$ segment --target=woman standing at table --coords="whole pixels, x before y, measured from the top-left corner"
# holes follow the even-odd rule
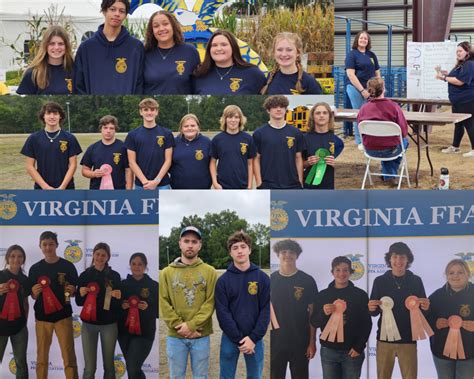
[[[463,154],[463,157],[474,157],[474,54],[473,49],[470,43],[466,41],[458,44],[456,52],[457,62],[455,66],[450,72],[438,70],[435,77],[448,83],[448,89],[449,99],[452,104],[452,113],[465,113],[473,115],[469,118],[455,124],[454,136],[452,145],[447,148],[442,150],[442,153],[461,153],[460,144],[464,135],[464,129],[466,130],[471,144],[471,150]]]
[[[11,343],[16,367],[16,379],[28,379],[27,349],[28,341],[27,319],[28,315],[28,297],[31,292],[31,285],[29,285],[28,278],[23,272],[23,266],[26,260],[26,255],[24,249],[18,245],[12,245],[7,250],[5,256],[6,265],[4,270],[0,272],[0,364],[3,360],[5,351],[9,338]],[[7,310],[12,308],[10,304],[18,304],[18,311],[12,314]]]
[[[351,103],[353,109],[360,109],[362,105],[366,102],[370,95],[366,87],[368,80],[374,77],[380,77],[380,68],[377,57],[371,50],[371,38],[367,31],[360,31],[355,37],[353,42],[352,49],[346,57],[345,64],[346,73],[350,83],[347,84],[346,91]],[[363,150],[362,143],[357,122],[353,122],[353,130],[356,144],[358,145],[359,150]]]
[[[142,366],[152,349],[156,331],[156,320],[158,317],[158,283],[150,278],[145,272],[147,269],[147,257],[142,253],[138,252],[131,255],[129,262],[131,273],[126,279],[122,281],[123,301],[119,324],[119,343],[125,358],[127,371],[129,378],[146,378],[142,370]],[[130,323],[129,320],[134,318],[140,323]]]
[[[182,117],[179,127],[179,134],[175,139],[175,147],[173,148],[172,163],[170,170],[170,181],[172,189],[210,189],[212,181],[210,171],[211,140],[200,133],[200,122],[196,115],[192,114],[188,114]]]
[[[430,296],[430,307],[428,318],[435,334],[430,339],[430,344],[437,373],[439,379],[471,379],[474,372],[474,286],[469,280],[471,276],[468,264],[463,259],[453,259],[447,265],[445,271],[447,282]],[[444,353],[449,335],[453,329],[449,328],[455,318],[462,322],[459,337],[462,341],[465,357],[451,358]]]
[[[180,25],[175,16],[167,11],[162,10],[153,13],[148,22],[145,39],[144,93],[152,95],[159,94],[192,94],[192,74],[194,70],[200,62],[199,54],[197,50],[193,45],[185,43],[184,36]]]

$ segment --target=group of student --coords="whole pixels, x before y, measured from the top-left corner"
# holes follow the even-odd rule
[[[144,94],[154,95],[191,94],[213,95],[304,94],[322,94],[322,89],[316,79],[304,71],[301,64],[302,42],[298,34],[285,32],[275,35],[273,46],[275,65],[268,78],[258,67],[245,61],[242,57],[237,40],[233,34],[225,30],[216,30],[207,43],[205,55],[202,62],[196,47],[185,42],[182,27],[173,14],[167,11],[157,11],[150,18],[147,25],[144,44],[130,35],[123,23],[130,9],[129,0],[103,0],[101,6],[104,22],[93,36],[80,44],[75,57],[73,57],[70,39],[65,29],[59,26],[51,26],[45,31],[37,53],[24,75],[16,93],[21,94],[88,94],[111,95]]]
[[[28,379],[27,351],[28,339],[27,321],[29,312],[28,299],[30,294],[34,301],[35,330],[36,338],[36,378],[44,379],[48,378],[49,362],[49,355],[53,334],[56,334],[64,364],[64,376],[69,379],[79,378],[74,342],[72,315],[73,311],[71,303],[75,300],[78,307],[83,307],[80,313],[82,346],[85,367],[82,378],[94,378],[96,373],[98,340],[100,337],[104,374],[104,378],[115,378],[114,356],[116,343],[118,341],[126,362],[126,367],[129,378],[145,378],[142,367],[153,346],[158,315],[158,283],[146,275],[147,257],[141,252],[133,253],[129,260],[131,274],[122,280],[120,274],[112,269],[109,263],[111,256],[110,246],[104,242],[97,243],[93,249],[91,266],[79,275],[73,263],[57,255],[58,239],[56,232],[46,231],[40,235],[39,246],[45,258],[31,266],[27,277],[23,270],[26,259],[25,250],[19,245],[13,245],[8,248],[5,255],[6,267],[0,274],[0,363],[3,359],[6,346],[9,339],[11,343],[16,366],[16,378]]]
[[[385,255],[385,262],[389,269],[382,275],[375,278],[370,296],[363,290],[355,286],[350,279],[353,271],[351,260],[344,256],[335,257],[331,264],[331,272],[334,278],[327,288],[318,292],[314,278],[297,268],[296,262],[303,250],[296,241],[286,239],[273,244],[273,249],[279,259],[279,270],[271,274],[271,378],[276,379],[285,378],[288,363],[292,378],[309,378],[309,360],[315,356],[317,328],[321,330],[320,334],[322,375],[326,379],[359,379],[365,356],[364,352],[372,327],[372,317],[379,317],[378,321],[376,353],[377,379],[391,379],[396,357],[403,379],[417,379],[417,340],[420,334],[419,325],[426,318],[424,326],[433,329],[430,344],[438,379],[471,379],[474,371],[474,287],[470,281],[471,271],[466,261],[459,259],[450,260],[445,269],[447,282],[427,298],[422,279],[408,269],[415,259],[410,249],[404,242],[393,243]]]
[[[267,98],[263,105],[269,116],[269,121],[251,135],[243,131],[247,119],[237,105],[230,105],[225,108],[220,119],[220,132],[212,140],[200,133],[200,121],[193,113],[183,116],[180,122],[178,135],[174,137],[171,131],[158,124],[159,104],[154,98],[143,99],[138,106],[143,122],[141,126],[129,132],[124,142],[115,137],[118,127],[118,120],[109,114],[101,118],[99,124],[101,139],[88,147],[81,161],[83,176],[90,179],[90,189],[157,189],[225,189],[252,189],[255,184],[258,189],[334,189],[334,160],[343,148],[342,141],[334,135],[334,114],[327,103],[317,103],[311,108],[308,124],[310,129],[305,135],[292,125],[286,124],[285,117],[289,103],[287,96],[274,95]],[[45,128],[30,135],[20,152],[26,156],[27,171],[35,183],[34,189],[74,189],[74,174],[77,167],[77,157],[82,150],[75,136],[60,127],[65,118],[65,113],[61,106],[54,102],[46,102],[41,109],[38,116]]]

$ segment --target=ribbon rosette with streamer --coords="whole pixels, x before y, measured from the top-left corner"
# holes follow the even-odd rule
[[[91,282],[86,285],[89,290],[81,312],[80,317],[83,321],[97,321],[97,296],[99,292],[100,288],[99,284],[95,282]]]
[[[50,287],[51,281],[47,276],[39,276],[37,283],[42,286],[43,304],[44,311],[45,315],[48,315],[63,309],[62,305],[55,295]]]
[[[139,305],[140,299],[136,296],[132,296],[128,298],[129,308],[128,314],[125,325],[128,329],[129,333],[132,334],[141,335],[141,330],[138,303]]]
[[[398,329],[392,310],[394,305],[393,299],[387,296],[385,296],[380,299],[381,302],[380,307],[382,311],[382,315],[380,335],[380,340],[385,341],[394,341],[401,340],[401,336]]]
[[[318,185],[322,182],[327,166],[325,159],[327,156],[331,156],[329,150],[322,148],[316,150],[314,155],[320,157],[317,163],[311,167],[311,169],[305,181],[306,184],[311,185]]]
[[[8,290],[2,311],[0,315],[0,319],[5,319],[9,321],[13,321],[20,318],[21,314],[18,296],[18,292],[20,288],[20,285],[18,281],[14,279],[10,279],[7,283]]]
[[[335,309],[331,315],[324,329],[321,334],[320,339],[329,341],[333,342],[337,339],[337,343],[343,343],[344,341],[343,318],[343,314],[348,306],[345,301],[341,299],[338,299],[333,302]]]
[[[454,359],[466,359],[460,330],[463,325],[463,321],[461,317],[456,315],[453,315],[448,318],[447,322],[449,329],[443,352],[444,356]]]
[[[420,304],[419,298],[415,296],[410,296],[406,298],[405,303],[406,308],[410,311],[410,315],[412,336],[413,341],[419,340],[426,339],[425,331],[428,336],[432,336],[434,333],[423,314],[419,308]]]
[[[101,181],[99,189],[102,190],[113,190],[114,188],[113,182],[111,174],[112,174],[112,167],[108,164],[102,164],[100,168],[101,170],[105,172],[105,174],[101,179]]]

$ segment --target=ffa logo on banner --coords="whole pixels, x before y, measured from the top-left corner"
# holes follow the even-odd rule
[[[470,316],[471,313],[470,304],[461,304],[460,310],[459,312],[460,316],[465,318]]]
[[[242,155],[245,155],[247,152],[248,148],[248,144],[244,143],[240,143],[241,147],[241,149],[240,150]]]
[[[287,144],[288,148],[290,148],[291,149],[294,145],[295,137],[286,137],[287,139]]]
[[[113,157],[113,161],[117,166],[120,163],[121,153],[113,153],[114,159]]]
[[[17,206],[15,202],[11,199],[16,195],[12,194],[4,194],[0,195],[0,218],[5,220],[9,220],[15,217],[17,213]]]
[[[150,294],[149,288],[141,288],[140,293],[140,297],[143,298],[148,298]]]
[[[354,254],[356,255],[350,254],[344,255],[351,260],[352,264],[351,263],[352,268],[354,271],[349,279],[354,280],[358,280],[362,278],[365,272],[365,270],[364,266],[360,260],[361,259],[359,258],[364,256],[360,254]]]
[[[79,240],[66,240],[65,242],[69,244],[65,249],[64,254],[65,259],[73,263],[77,263],[78,262],[82,259],[83,255],[83,253],[78,243],[83,242]]]
[[[303,287],[296,287],[295,285],[294,290],[295,288],[294,297],[298,302],[301,298],[302,298],[304,289]]]
[[[114,356],[114,360],[115,376],[117,378],[122,378],[126,372],[126,368],[123,355],[121,354],[117,354],[119,355]]]
[[[175,61],[176,65],[176,70],[181,77],[185,71],[184,63],[185,65],[186,61],[185,61]]]
[[[68,141],[59,140],[60,144],[60,151],[63,153],[67,151],[67,149]]]
[[[256,295],[258,291],[258,282],[256,281],[252,281],[248,282],[248,293],[251,295]]]
[[[81,321],[78,315],[73,315],[73,319],[72,323],[73,329],[73,334],[74,338],[77,338],[81,336],[81,332],[82,326]]]
[[[196,150],[195,155],[195,159],[198,160],[202,160],[204,156],[202,150]]]
[[[157,136],[157,143],[161,148],[164,144],[164,136]]]
[[[334,155],[335,150],[335,146],[334,142],[330,142],[329,145],[329,150],[331,155]]]
[[[284,229],[287,227],[289,219],[288,213],[281,207],[288,202],[282,201],[271,201],[271,223],[270,228],[275,231],[279,231]]]
[[[244,79],[236,78],[230,78],[231,81],[230,88],[232,92],[237,92],[239,90],[240,86],[240,84],[239,83]]]
[[[72,81],[72,79],[68,78],[65,79],[68,92],[71,94],[73,90]]]
[[[9,362],[8,366],[9,368],[9,372],[10,370],[11,374],[16,375],[17,371],[16,363],[14,358],[12,358]]]
[[[115,67],[116,71],[121,74],[126,72],[127,68],[126,59],[128,58],[116,58],[116,62],[117,60]]]
[[[474,262],[472,259],[472,258],[474,255],[474,253],[470,252],[465,252],[467,253],[461,252],[454,255],[461,257],[460,258],[466,262],[470,270],[471,275],[474,275]]]

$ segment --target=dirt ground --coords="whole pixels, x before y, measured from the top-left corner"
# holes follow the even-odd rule
[[[451,145],[454,129],[453,124],[444,126],[433,126],[432,131],[429,135],[429,153],[433,166],[434,173],[431,177],[429,164],[424,149],[422,149],[418,189],[432,189],[438,187],[440,172],[441,167],[448,167],[450,178],[450,189],[474,189],[474,157],[466,158],[459,154],[441,154],[442,149]],[[341,155],[337,158],[335,168],[335,189],[357,189],[361,187],[366,165],[366,161],[362,152],[358,150],[352,136],[344,140],[345,148]],[[415,177],[417,158],[417,151],[415,143],[411,141],[407,151],[408,169],[413,189],[415,189]],[[375,177],[373,187],[366,183],[366,189],[394,189],[383,183],[380,178]],[[461,153],[469,152],[470,144],[466,134],[461,143]],[[342,123],[337,123],[335,133],[342,138]],[[379,163],[373,161],[370,166],[374,169],[379,169]],[[408,189],[405,179],[402,184],[402,189]]]

